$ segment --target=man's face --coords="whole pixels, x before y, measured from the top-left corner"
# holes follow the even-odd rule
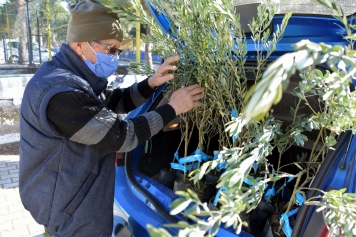
[[[105,39],[107,40],[102,40],[86,42],[83,42],[82,47],[82,54],[86,59],[90,61],[94,64],[96,63],[96,53],[94,52],[100,52],[117,56],[119,55],[121,51],[116,49],[119,49],[120,45],[120,41],[116,39]]]

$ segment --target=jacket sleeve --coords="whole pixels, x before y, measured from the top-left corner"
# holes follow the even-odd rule
[[[150,88],[148,84],[148,78],[138,83],[135,83],[129,87],[121,89],[122,88],[117,88],[113,90],[107,89],[105,91],[105,95],[106,99],[107,107],[113,111],[118,114],[121,113],[127,113],[141,105],[156,91]]]
[[[168,104],[163,105],[152,111],[145,113],[138,117],[128,120],[121,120],[119,116],[109,109],[97,98],[82,91],[73,91],[69,92],[61,92],[52,97],[48,104],[46,112],[49,123],[53,129],[66,139],[76,142],[88,145],[92,145],[118,152],[126,152],[132,150],[143,142],[159,132],[162,128],[176,117],[174,109]]]

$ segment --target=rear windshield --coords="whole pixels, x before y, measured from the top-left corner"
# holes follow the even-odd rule
[[[294,0],[290,1],[286,0],[271,0],[271,2],[275,7],[277,14],[281,14],[289,12],[292,12],[296,14],[314,14],[329,15],[332,13],[320,4],[317,3],[313,0]],[[336,0],[337,5],[342,7],[343,10],[346,15],[350,15],[356,12],[356,0]],[[255,3],[260,4],[264,0],[234,0],[235,7],[247,4],[251,4]]]

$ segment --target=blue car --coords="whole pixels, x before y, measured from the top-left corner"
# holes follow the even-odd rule
[[[117,155],[115,198],[114,234],[124,227],[135,237],[144,237],[149,236],[147,229],[147,223],[157,228],[162,227],[168,223],[174,223],[180,220],[184,220],[184,216],[176,215],[170,215],[170,204],[179,197],[168,187],[157,181],[161,171],[170,168],[170,163],[181,139],[181,131],[179,127],[179,118],[164,127],[159,133],[131,152]],[[348,193],[356,193],[356,137],[350,132],[345,132],[340,135],[335,149],[328,154],[319,170],[310,187],[323,190],[341,189],[346,188]],[[349,44],[341,37],[346,33],[339,26],[339,21],[329,15],[303,14],[294,14],[290,19],[282,40],[278,44],[276,49],[270,59],[274,59],[293,51],[292,45],[304,39],[317,43],[322,42],[333,45],[345,45]],[[291,226],[293,228],[292,237],[328,236],[328,231],[321,212],[316,212],[316,206],[302,205],[297,214]],[[291,78],[289,88],[284,92],[282,101],[274,107],[276,118],[287,122],[290,116],[289,109],[295,102],[295,97],[291,95],[291,88],[295,88],[301,78],[297,75]],[[163,95],[164,86],[161,86],[146,103],[128,114],[126,118],[134,118],[159,106],[169,102]],[[154,8],[150,7],[151,12],[158,24],[166,34],[170,34],[170,23],[165,15],[157,13]],[[237,235],[233,229],[221,226],[216,236],[223,237],[254,236],[245,229]],[[309,143],[302,147],[294,147],[292,151],[294,156],[311,148],[316,138],[316,134],[310,134]],[[283,15],[275,15],[271,25],[271,30],[276,30],[282,22]],[[254,67],[254,44],[248,44],[249,57],[248,64]],[[244,5],[246,11],[257,8],[255,4]],[[309,191],[306,198],[315,196],[318,191]],[[173,235],[177,234],[177,229],[171,228],[165,228]],[[356,15],[349,15],[348,20],[356,21]],[[246,20],[247,14],[242,15],[242,21]],[[189,147],[192,152],[196,147]]]

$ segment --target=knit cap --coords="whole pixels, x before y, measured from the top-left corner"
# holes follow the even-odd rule
[[[116,39],[122,42],[123,38],[123,31],[121,27],[119,18],[116,13],[108,12],[111,10],[101,5],[97,0],[85,0],[69,7],[70,17],[67,30],[67,42],[85,42],[97,40],[110,39]]]

